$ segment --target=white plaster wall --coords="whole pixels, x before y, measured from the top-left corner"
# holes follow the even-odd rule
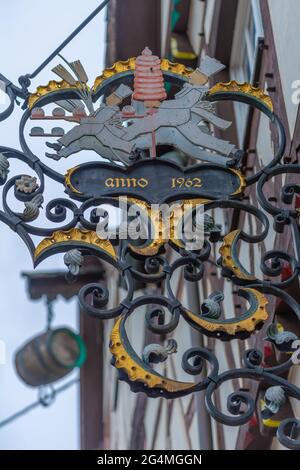
[[[289,375],[289,380],[297,386],[300,387],[300,376],[299,365],[294,365],[296,366],[292,367]],[[293,399],[295,398],[290,398],[291,405],[296,418],[300,420],[300,407],[299,400]]]
[[[187,33],[192,46],[195,53],[198,54],[200,53],[201,42],[201,38],[199,35],[200,31],[201,33],[203,15],[204,11],[204,2],[199,2],[199,0],[191,0],[190,12],[189,17]]]
[[[206,3],[206,10],[205,15],[204,28],[206,43],[209,43],[211,32],[212,22],[214,13],[215,5],[215,0],[207,0]]]
[[[268,118],[262,112],[260,115],[258,134],[257,143],[257,153],[260,164],[264,166],[270,163],[274,155],[274,148],[271,136],[270,126],[270,122]]]
[[[165,56],[165,51],[167,35],[169,22],[169,16],[171,0],[162,0],[161,3],[161,52],[162,56]]]
[[[298,110],[298,105],[292,103],[291,97],[294,90],[292,88],[292,82],[296,80],[300,80],[299,40],[300,8],[300,4],[299,0],[268,0],[269,6],[279,66],[284,96],[288,117],[290,133],[293,134]]]

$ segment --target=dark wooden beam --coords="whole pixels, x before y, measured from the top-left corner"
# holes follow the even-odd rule
[[[37,300],[45,296],[50,300],[54,300],[57,296],[61,296],[67,300],[78,294],[81,287],[87,284],[103,278],[104,274],[104,269],[102,263],[94,257],[85,258],[84,266],[81,268],[80,273],[74,281],[69,283],[66,277],[67,270],[43,272],[39,271],[35,272],[24,272],[20,275],[26,279],[27,286],[27,290],[32,300]]]
[[[208,54],[220,61],[225,65],[229,66],[230,62],[232,47],[234,31],[236,19],[236,15],[238,4],[238,0],[215,0],[215,8],[211,30],[210,42],[206,47]]]
[[[154,54],[160,55],[161,9],[160,0],[145,0],[141,1],[131,0],[112,0],[108,10],[107,43],[107,54],[106,61],[108,66],[119,60],[125,60],[131,57],[135,57],[141,53],[143,49],[147,46],[151,49]]]
[[[80,427],[81,449],[85,450],[98,449],[103,449],[104,428],[103,423],[103,322],[91,317],[86,313],[80,309],[80,333],[87,347],[87,360],[80,370]]]

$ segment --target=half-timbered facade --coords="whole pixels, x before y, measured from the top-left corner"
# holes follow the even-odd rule
[[[300,63],[298,55],[297,27],[300,17],[300,3],[295,0],[282,1],[278,0],[166,0],[158,1],[112,0],[108,10],[107,29],[107,66],[111,66],[115,61],[138,55],[147,44],[154,53],[194,69],[205,54],[214,57],[226,65],[226,69],[212,78],[210,85],[228,81],[248,82],[265,90],[272,99],[274,110],[283,122],[287,138],[285,163],[297,163],[300,146],[298,91],[300,76]],[[238,378],[217,391],[215,398],[218,408],[226,410],[226,398],[235,389],[248,390],[256,401],[256,413],[248,424],[235,428],[225,426],[212,420],[207,411],[202,393],[169,401],[162,398],[151,399],[142,394],[133,394],[126,383],[117,381],[116,371],[109,366],[109,353],[104,357],[103,388],[103,405],[104,447],[114,449],[278,449],[280,445],[275,437],[278,420],[263,420],[260,415],[263,387]],[[234,123],[226,133],[216,130],[216,135],[231,141],[246,152],[244,171],[248,177],[272,158],[277,139],[265,117],[242,104],[225,102],[218,106],[218,115]],[[184,321],[177,327],[178,348],[202,344],[216,352],[223,370],[240,366],[245,349],[257,346],[264,351],[264,362],[272,364],[282,360],[264,341],[267,325],[275,319],[286,330],[291,325],[296,328],[295,317],[283,303],[270,298],[268,307],[269,319],[262,330],[245,341],[220,342],[191,331]],[[199,310],[202,301],[213,291],[223,291],[225,298],[222,306],[226,316],[239,316],[245,308],[245,301],[239,296],[235,286],[221,276],[217,261],[220,244],[214,244],[211,261],[203,279],[196,287],[183,282],[181,272],[174,281],[174,289],[182,303],[194,311]],[[264,253],[273,248],[293,254],[292,232],[286,227],[281,235],[271,230],[263,243],[249,244],[242,241],[239,245],[240,260],[250,273],[262,278],[260,263]],[[223,227],[225,233],[238,229],[253,233],[259,231],[259,225],[252,217],[234,209],[212,211],[215,222]],[[136,350],[141,352],[146,343],[155,342],[144,326],[145,309],[141,307],[129,327],[128,334]],[[281,197],[282,179],[279,175],[266,189],[270,201],[276,203]],[[168,375],[184,380],[185,376],[172,356],[165,366]],[[292,400],[287,402],[282,417],[289,413],[300,419],[299,404]],[[244,201],[253,206],[257,206],[256,191],[245,192]],[[300,385],[300,375],[295,366],[290,373],[290,381]],[[297,281],[290,290],[290,295],[299,296]],[[116,303],[122,294],[120,286],[111,302]],[[111,324],[105,324],[104,338],[108,338]],[[143,285],[136,285],[138,295],[143,289]],[[115,283],[116,279],[109,277],[108,282]],[[108,343],[102,350],[108,352]]]

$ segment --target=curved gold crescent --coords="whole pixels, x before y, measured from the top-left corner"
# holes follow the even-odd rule
[[[29,96],[28,101],[29,110],[33,108],[33,107],[39,100],[47,95],[57,91],[66,90],[75,90],[81,86],[79,83],[75,85],[71,85],[64,80],[61,81],[51,80],[47,85],[39,86],[36,91]],[[93,92],[96,93],[99,87],[108,79],[121,73],[135,70],[135,66],[136,58],[129,58],[128,60],[116,62],[113,66],[104,70],[95,80],[93,87]],[[181,64],[171,62],[167,59],[161,59],[161,69],[166,72],[170,72],[187,79],[193,72],[193,70],[188,68]]]
[[[93,247],[98,250],[102,250],[107,255],[111,258],[116,261],[117,259],[115,251],[112,245],[109,240],[102,239],[98,236],[96,232],[92,231],[88,231],[77,228],[72,229],[67,231],[57,231],[53,233],[51,237],[46,238],[41,241],[35,250],[34,256],[34,260],[37,261],[39,257],[50,249],[56,246],[64,244],[72,245],[73,242],[76,242],[76,246],[89,247]]]
[[[28,100],[28,106],[31,110],[37,102],[42,98],[54,92],[64,90],[68,90],[72,91],[77,90],[82,90],[82,85],[78,82],[73,85],[69,84],[67,81],[63,80],[60,81],[52,80],[46,85],[38,86],[35,92],[29,95]],[[89,90],[89,86],[85,85],[86,89]]]
[[[78,195],[82,195],[83,193],[77,190],[72,184],[71,178],[74,172],[79,168],[80,168],[80,165],[76,165],[78,166],[68,169],[65,175],[65,186],[73,193]]]
[[[210,95],[228,92],[241,94],[249,96],[255,98],[262,103],[267,107],[273,112],[273,104],[270,96],[265,93],[261,88],[252,86],[251,84],[246,82],[244,83],[240,83],[234,80],[226,83],[218,83],[211,88],[208,92],[208,96]]]
[[[255,310],[245,318],[234,318],[230,320],[211,320],[185,309],[184,311],[184,315],[188,321],[191,321],[191,323],[200,327],[210,333],[219,333],[224,332],[233,337],[235,334],[244,332],[251,333],[255,330],[257,325],[268,319],[268,314],[266,308],[268,301],[264,295],[255,289],[251,288],[244,288],[243,291],[249,294],[249,295],[255,303]]]
[[[104,81],[116,75],[126,72],[135,70],[136,58],[134,57],[124,61],[119,61],[115,63],[112,67],[105,69],[101,75],[96,78],[94,83],[93,90],[95,94],[98,88],[104,83]],[[188,68],[181,64],[172,62],[167,59],[161,59],[161,70],[166,72],[170,72],[177,75],[187,78],[193,73],[193,69]]]
[[[110,338],[110,350],[115,359],[115,367],[122,370],[128,377],[130,381],[137,381],[142,383],[149,388],[160,388],[169,392],[174,393],[187,390],[195,386],[195,383],[182,382],[166,378],[157,373],[150,368],[146,368],[142,361],[138,357],[134,358],[126,348],[122,340],[121,328],[124,317],[120,317],[116,322],[112,330]]]
[[[151,221],[153,233],[153,236],[150,241],[146,246],[135,246],[131,244],[129,246],[131,251],[139,255],[146,256],[154,256],[158,253],[161,246],[162,246],[169,241],[165,238],[164,233],[158,213],[154,216],[152,215],[151,208],[149,204],[137,198],[130,197],[126,199],[130,204],[137,205]],[[122,200],[122,196],[118,199]]]
[[[222,246],[220,247],[219,252],[221,256],[222,261],[221,262],[222,266],[227,268],[239,279],[243,280],[252,281],[256,280],[256,277],[246,271],[243,267],[239,261],[237,256],[234,252],[241,230],[236,230],[229,233],[224,237]]]

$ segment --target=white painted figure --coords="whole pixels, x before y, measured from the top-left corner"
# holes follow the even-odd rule
[[[210,130],[210,124],[222,130],[227,129],[232,123],[216,116],[213,105],[204,99],[208,89],[206,85],[208,77],[225,67],[214,59],[206,57],[200,67],[192,75],[190,82],[185,84],[180,92],[175,95],[175,99],[161,101],[162,93],[155,101],[155,93],[150,101],[132,100],[132,106],[125,106],[121,111],[120,106],[125,98],[132,95],[133,91],[128,86],[122,85],[107,100],[107,104],[102,103],[98,109],[90,116],[82,117],[79,124],[63,136],[54,144],[46,144],[56,150],[56,154],[45,154],[50,158],[57,160],[67,157],[83,150],[92,150],[101,156],[111,161],[119,161],[126,165],[131,164],[132,156],[146,149],[143,155],[156,156],[156,145],[167,145],[172,146],[187,155],[197,160],[222,164],[226,163],[226,157],[233,158],[238,151],[231,142],[216,138]],[[146,96],[151,82],[152,66],[147,70],[143,62],[142,68],[139,72],[139,90],[145,90]],[[147,61],[154,57],[155,65],[159,59],[154,56],[149,56],[149,49],[145,49]],[[145,85],[141,84],[141,72],[145,79]]]

